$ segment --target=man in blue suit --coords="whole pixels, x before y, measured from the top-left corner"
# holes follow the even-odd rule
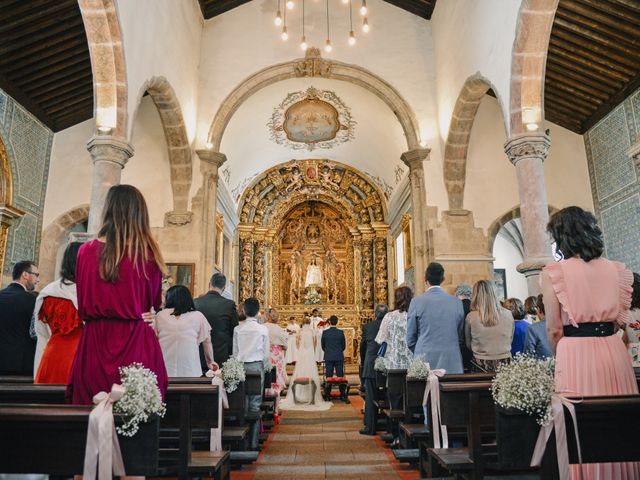
[[[444,279],[444,269],[441,264],[433,262],[429,264],[425,274],[427,287],[426,293],[414,298],[410,303],[407,320],[407,343],[414,356],[422,356],[430,365],[431,369],[445,369],[447,374],[463,373],[463,366],[461,352],[461,346],[464,340],[464,312],[462,302],[457,298],[445,292],[440,286]]]
[[[327,378],[335,376],[340,377],[344,377],[344,351],[346,347],[346,339],[343,331],[336,328],[338,321],[337,316],[333,315],[327,319],[331,327],[323,331],[321,339],[321,346],[324,352],[325,369]],[[344,398],[346,403],[349,403],[346,393],[346,387],[341,385],[340,387],[342,398]],[[330,386],[325,392],[327,397],[329,394]]]

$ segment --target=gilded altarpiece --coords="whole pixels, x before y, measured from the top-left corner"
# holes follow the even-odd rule
[[[255,179],[241,197],[239,215],[239,300],[254,295],[265,305],[278,309],[284,324],[293,315],[300,321],[305,313],[317,307],[325,318],[333,314],[339,316],[341,328],[351,329],[353,341],[348,342],[346,356],[355,360],[362,321],[371,317],[375,303],[388,303],[389,287],[387,264],[387,244],[388,226],[385,221],[386,209],[383,196],[373,182],[360,172],[340,163],[323,160],[290,161],[274,167]]]

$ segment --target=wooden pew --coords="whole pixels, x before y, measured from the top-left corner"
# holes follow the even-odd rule
[[[405,391],[406,375],[407,369],[392,369],[387,371],[387,395],[401,395],[401,402],[403,402]],[[404,418],[405,414],[403,409],[392,409],[390,404],[388,408],[383,409],[383,413],[387,420],[387,433],[395,436],[397,433],[399,421]]]
[[[83,468],[88,422],[91,407],[60,405],[21,405],[1,404],[0,412],[0,472],[17,474],[36,473],[65,476],[83,473]],[[157,417],[142,426],[134,438],[119,436],[119,441],[127,475],[156,476],[158,468],[159,436],[159,422]],[[117,423],[122,422],[122,417],[118,414],[114,414]]]

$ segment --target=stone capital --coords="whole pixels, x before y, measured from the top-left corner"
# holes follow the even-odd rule
[[[546,159],[551,142],[550,136],[543,133],[528,133],[526,134],[518,135],[510,138],[504,145],[504,150],[512,164],[516,165],[520,160],[532,158],[539,159],[543,161]]]
[[[0,224],[7,226],[10,226],[13,222],[15,220],[24,216],[25,212],[16,208],[6,205],[0,205]]]
[[[401,154],[401,160],[409,167],[410,171],[421,168],[424,161],[429,159],[430,151],[432,151],[428,148],[417,148],[405,152]]]
[[[120,138],[110,136],[96,135],[87,143],[87,148],[94,163],[99,162],[110,162],[119,165],[122,169],[134,153],[134,149],[132,145]]]
[[[517,264],[516,270],[521,273],[527,277],[531,275],[535,275],[540,273],[543,267],[548,263],[554,259],[545,257],[543,258],[528,258],[518,265]]]
[[[201,161],[200,163],[201,167],[201,172],[204,174],[212,174],[217,175],[218,169],[225,163],[227,159],[225,154],[213,150],[205,149],[200,149],[195,151]]]

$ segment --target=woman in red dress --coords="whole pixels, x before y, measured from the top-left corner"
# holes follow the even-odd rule
[[[75,357],[69,381],[67,394],[72,404],[91,404],[93,396],[100,391],[110,391],[112,384],[120,383],[119,368],[136,362],[141,363],[156,374],[160,390],[164,398],[168,380],[165,365],[158,339],[152,327],[142,318],[146,313],[160,308],[162,277],[166,270],[159,247],[150,232],[148,210],[143,196],[134,186],[118,185],[109,189],[104,208],[102,225],[98,233],[98,238],[83,245],[78,254],[76,274],[78,301],[78,313],[85,326]]]
[[[38,342],[34,367],[35,375],[34,383],[47,384],[62,384],[67,383],[71,367],[82,331],[83,325],[78,315],[75,279],[76,260],[81,243],[75,242],[68,245],[64,253],[59,279],[46,286],[40,293],[36,302],[34,313],[36,319],[35,328],[38,335]]]

